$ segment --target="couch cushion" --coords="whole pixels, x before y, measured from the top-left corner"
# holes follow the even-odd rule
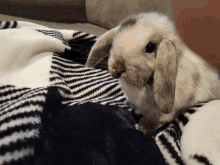
[[[89,22],[99,25],[106,28],[110,29],[117,26],[118,23],[123,19],[132,14],[143,12],[157,11],[163,13],[167,14],[171,19],[173,19],[173,15],[172,0],[86,0],[86,15]]]
[[[31,22],[43,25],[51,28],[60,29],[66,29],[77,30],[98,36],[102,35],[103,33],[107,32],[107,29],[101,27],[88,23],[63,23],[49,22],[36,20],[24,18],[13,16],[6,15],[2,14],[0,14],[0,20],[12,21],[17,20]]]
[[[9,15],[22,17],[47,21],[72,23],[79,22],[86,22],[85,5],[85,0],[52,0],[54,1],[48,0],[1,0],[0,10],[1,14],[5,14]]]

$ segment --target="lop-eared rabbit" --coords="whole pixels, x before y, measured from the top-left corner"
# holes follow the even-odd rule
[[[183,113],[189,108],[198,103],[220,99],[220,88],[218,70],[206,62],[204,59],[188,48],[179,35],[173,22],[165,15],[155,12],[143,13],[131,16],[124,20],[116,27],[101,36],[92,48],[88,57],[86,67],[94,67],[108,55],[108,70],[113,78],[119,79],[122,89],[131,105],[137,109],[143,114],[143,118],[138,123],[138,129],[146,133],[152,133],[160,126],[165,123],[173,121],[179,115]],[[188,143],[185,143],[190,137],[190,130],[184,134],[185,139],[181,140],[186,144],[181,145],[182,149],[187,151],[184,158],[189,165],[192,157],[196,152],[199,155],[209,155],[218,152],[215,150],[208,150],[202,149],[198,151],[205,142],[210,143],[216,143],[205,138],[206,133],[202,132],[204,136],[196,137]],[[186,150],[199,139],[204,142],[194,146],[194,149]],[[220,156],[212,158],[213,162],[220,162]],[[195,129],[203,130],[194,120]],[[220,139],[220,135],[215,133],[215,138],[219,143]],[[207,122],[207,126],[211,132],[213,124],[209,127]],[[207,112],[210,108],[207,105]],[[204,118],[209,117],[205,114]],[[215,105],[211,103],[210,106]]]

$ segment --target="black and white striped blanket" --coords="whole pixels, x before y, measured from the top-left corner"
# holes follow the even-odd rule
[[[104,108],[108,106],[117,107],[121,107],[129,111],[134,111],[125,104],[126,98],[121,90],[119,82],[111,77],[106,69],[92,69],[83,67],[91,47],[96,42],[96,36],[75,30],[67,30],[53,29],[32,23],[19,21],[1,21],[0,30],[0,121],[0,165],[13,164],[32,164],[37,152],[42,153],[36,150],[43,143],[41,138],[42,124],[42,113],[49,110],[44,107],[47,96],[49,87],[58,88],[62,98],[62,104],[74,107],[80,105],[86,105],[92,103],[98,104]],[[185,115],[180,115],[174,122],[166,124],[158,129],[155,139],[146,135],[145,136],[152,140],[146,141],[143,143],[151,143],[152,148],[146,151],[146,155],[153,153],[158,156],[158,163],[153,162],[150,158],[139,164],[159,164],[184,165],[181,155],[180,142],[183,128],[187,123],[189,119],[189,115],[194,114],[201,105],[199,105],[187,111]],[[52,100],[51,104],[55,104]],[[126,158],[126,150],[124,155]],[[75,130],[68,130],[70,132]]]

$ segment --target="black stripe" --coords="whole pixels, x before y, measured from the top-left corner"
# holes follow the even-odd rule
[[[12,28],[16,28],[17,26],[17,21],[13,21],[13,25]]]
[[[212,165],[212,163],[210,163],[207,157],[195,154],[192,158],[191,156],[192,159],[196,159],[198,162],[203,163],[206,165]]]
[[[75,63],[71,60],[65,59],[62,54],[56,53],[55,55],[54,53],[53,60],[56,61],[60,61],[64,63],[71,64],[73,65]],[[77,64],[77,63],[76,62],[76,64]]]
[[[157,129],[156,134],[160,133],[162,131],[166,130],[170,125],[170,123],[166,123],[164,124],[160,127]]]
[[[6,23],[4,27],[2,28],[5,29],[9,28],[10,22],[8,21],[6,21]]]
[[[16,86],[8,85],[2,85],[4,86],[0,86],[0,90],[7,88],[12,88]]]
[[[35,124],[27,123],[28,124],[23,125],[25,124],[21,125],[18,125],[12,128],[7,128],[7,130],[6,130],[2,132],[1,131],[0,138],[5,138],[3,137],[9,136],[14,133],[17,132],[23,131],[23,132],[28,130],[37,129],[38,129],[39,125],[38,127],[39,124]],[[1,146],[0,148],[1,150]]]
[[[108,80],[96,79],[98,80],[93,80],[85,82],[82,84],[78,84],[74,83],[75,81],[71,81],[71,82],[75,84],[72,85],[69,85],[71,89],[76,89],[74,88],[81,87],[83,85],[89,85],[82,88],[77,91],[76,91],[72,94],[78,94],[83,91],[90,88],[91,87],[96,86],[94,85],[99,85],[99,87],[97,87],[97,90],[101,87],[105,86],[110,84],[118,86],[116,85],[119,85],[115,83],[117,82],[112,81],[114,82],[111,82],[107,81],[112,79],[110,78],[106,79]],[[93,82],[93,84],[90,83]]]
[[[96,82],[94,83],[98,84],[104,81],[106,82],[110,82],[110,80],[112,84],[112,82],[116,82],[117,84],[118,80],[114,79],[111,77],[109,76],[111,75],[101,74],[97,74],[97,76],[95,75],[88,75],[85,77],[75,79],[67,80],[69,79],[65,80],[68,83],[72,83],[84,80],[87,80],[91,78],[95,78],[81,84],[77,84],[72,86],[72,87],[76,87],[92,83],[92,82]],[[79,75],[76,77],[85,76],[83,75]],[[65,77],[68,78],[70,77]]]
[[[76,38],[71,39],[73,40],[77,40],[82,39],[90,35],[91,34],[85,34]]]
[[[15,144],[14,142],[13,144],[13,142],[8,145],[3,145],[0,147],[0,151],[1,155],[3,155],[8,152],[12,152],[12,153],[16,150],[18,150],[19,152],[19,150],[33,146],[34,143],[36,143],[36,137],[34,138],[25,138],[22,140],[18,139]]]
[[[16,106],[12,109],[11,107],[10,110],[7,111],[2,113],[1,116],[8,113],[9,112],[13,112],[11,111],[17,110],[26,106],[35,105],[43,105],[43,103],[45,102],[36,100],[32,100],[30,101],[26,101],[22,104],[18,106]],[[9,105],[5,107],[4,106],[5,109],[9,107],[8,106],[11,106]],[[15,104],[16,104],[16,102],[14,103],[11,105]],[[32,96],[28,97],[31,98],[32,98]],[[38,96],[40,96],[39,94]]]
[[[59,62],[54,60],[54,61],[51,62],[54,64],[56,64],[62,67],[66,68],[70,69],[69,68],[73,69],[77,69],[84,68],[86,70],[85,66],[83,65],[71,65],[73,66],[67,65],[60,63]],[[82,72],[81,70],[80,72]],[[89,69],[88,68],[88,70],[89,70]],[[75,71],[74,70],[74,72],[75,72]]]
[[[75,33],[71,36],[74,37],[79,34],[83,32],[80,31]]]
[[[32,117],[37,118],[37,117],[40,118],[40,112],[36,111],[37,112],[27,112],[15,115],[7,118],[1,121],[0,122],[0,126],[2,126],[4,124],[8,123],[13,120],[22,119],[28,118]],[[1,138],[3,136],[5,136],[5,134],[10,135],[12,131],[9,130],[18,129],[15,127],[13,128],[9,128],[6,130],[1,132],[0,137]],[[25,125],[35,125],[33,124],[29,124],[31,123],[27,124]],[[10,134],[7,134],[7,132],[8,130]]]
[[[166,152],[170,153],[170,155],[174,160],[175,158],[175,162],[180,165],[184,165],[183,161],[182,160],[178,155],[177,153],[172,146],[168,141],[163,134],[159,136],[159,139],[164,146],[166,146],[166,147],[168,151]]]
[[[105,84],[101,85],[103,86],[98,86],[97,88],[93,89],[86,93],[78,97],[76,97],[72,100],[84,99],[83,98],[87,97],[96,92],[98,91],[96,90],[99,90],[103,87],[111,83],[107,83]],[[112,89],[116,87],[118,84],[113,84],[113,85],[107,88],[105,89],[107,90],[105,90],[101,92],[101,91],[96,95],[90,98],[90,100],[91,100],[98,97],[103,95],[107,93]],[[80,90],[76,92],[71,92],[74,94],[72,95],[80,93],[82,90],[81,88]],[[94,85],[90,85],[89,87],[85,87],[85,90],[92,86]]]
[[[95,76],[95,73],[91,73],[93,74],[86,72],[88,73],[79,72],[81,73],[69,72],[65,72],[71,74],[69,75],[65,75],[64,73],[60,73],[56,71],[51,71],[51,74],[57,74],[62,77],[67,78],[73,78],[74,75],[74,77],[76,76],[80,77],[81,76],[87,76],[85,77],[79,78],[76,80],[75,78],[75,81],[83,80],[86,79],[93,78],[93,77],[97,79],[103,79],[103,78],[97,76],[102,76],[106,75],[105,76],[104,78],[106,77],[110,77],[110,75],[106,73],[103,73],[97,72]],[[117,80],[115,79],[115,81],[119,81]],[[67,82],[71,82],[70,80]],[[113,80],[112,77],[111,79]]]
[[[54,77],[50,77],[50,82],[52,82],[56,80],[61,80],[61,81],[62,83],[60,84],[64,84],[64,82],[62,82],[63,81],[61,77],[55,76]],[[59,85],[57,84],[56,84],[54,85]],[[50,73],[52,73],[51,71]],[[60,83],[60,82],[59,81],[59,83]]]
[[[176,131],[177,130],[173,128],[175,131],[172,130],[173,131],[169,130],[165,130],[170,134],[168,135],[172,136],[176,145],[179,150],[180,152],[181,150],[181,149],[179,145],[178,141],[180,141],[180,139],[178,135],[178,131],[177,133]]]
[[[82,70],[76,71],[77,70],[71,71],[67,69],[69,68],[64,67],[66,68],[60,68],[55,66],[51,66],[52,69],[57,70],[57,72],[56,71],[51,71],[51,74],[57,74],[61,76],[62,78],[64,75],[64,73],[69,73],[73,75],[71,76],[75,76],[79,75],[79,76],[81,75],[88,76],[90,75],[95,77],[98,76],[106,75],[110,77],[110,74],[108,72],[104,71],[100,72],[102,71],[99,71],[95,70],[83,68],[83,72]],[[80,68],[73,68],[76,69],[82,69]],[[59,70],[61,73],[59,73],[58,72]],[[63,73],[62,75],[62,71]],[[68,77],[67,75],[66,77]],[[97,75],[94,75],[95,74]]]
[[[180,128],[178,123],[175,121],[174,121],[171,123],[175,125],[175,130],[176,128],[179,136],[179,140],[181,138],[182,134],[182,132]]]
[[[10,89],[2,93],[3,98],[4,97],[9,96],[11,95],[10,99],[14,99],[20,97],[18,96],[22,97],[20,96],[25,96],[26,94],[29,95],[32,93],[36,93],[40,91],[44,91],[44,89],[40,88],[30,89],[32,88],[13,88],[15,89]],[[1,100],[0,102],[1,104]],[[21,93],[18,93],[19,92]],[[13,96],[14,95],[16,96]]]
[[[187,113],[192,114],[196,112],[196,110],[192,109],[190,109],[186,111]]]
[[[12,95],[16,95],[16,93],[19,93],[19,96],[21,96],[28,93],[29,91],[29,90],[27,87],[26,89],[24,88],[14,89],[16,88],[13,89],[9,88],[11,89],[7,90],[6,91],[1,93],[1,97],[6,97]]]
[[[179,142],[181,138],[180,134],[180,130],[178,128],[180,127],[175,127],[177,126],[172,123],[173,125],[170,127],[175,130],[174,132],[176,137],[178,140]]]
[[[183,123],[184,127],[188,122],[189,121],[187,117],[183,115],[179,115],[178,117],[179,121],[181,121]]]
[[[196,108],[204,106],[201,104],[196,104],[198,105],[194,105],[193,108],[195,107]]]
[[[92,36],[94,37],[87,38],[84,40],[93,40],[97,38],[97,36]]]
[[[24,95],[22,95],[22,97],[26,96],[25,97],[25,99],[27,99],[37,96],[45,96],[46,93],[41,94],[43,93],[36,93],[38,92],[31,93],[31,92],[30,90],[28,94],[27,92],[27,96]],[[3,102],[11,101],[16,99],[21,98],[21,97],[21,95],[18,95],[14,97],[13,96],[8,99],[3,100],[2,102],[5,101]],[[3,108],[8,108],[8,107],[17,103],[18,102],[14,102],[10,104],[9,104]],[[44,92],[46,92],[41,89],[39,90]],[[37,88],[38,90],[40,89],[38,88]],[[27,102],[29,102],[28,100]],[[32,100],[31,101],[32,103]],[[34,103],[34,100],[33,101]]]

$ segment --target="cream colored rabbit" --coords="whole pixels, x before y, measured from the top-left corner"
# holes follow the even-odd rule
[[[142,120],[137,124],[145,130],[150,133],[156,130],[161,124],[172,121],[176,117],[190,107],[197,103],[220,98],[220,86],[218,76],[218,71],[199,56],[189,49],[183,42],[178,34],[174,24],[169,20],[167,16],[152,12],[132,16],[122,21],[120,25],[101,36],[92,48],[87,61],[86,66],[93,67],[103,59],[107,55],[109,55],[108,66],[109,71],[113,78],[119,78],[123,90],[129,101],[144,115]]]

